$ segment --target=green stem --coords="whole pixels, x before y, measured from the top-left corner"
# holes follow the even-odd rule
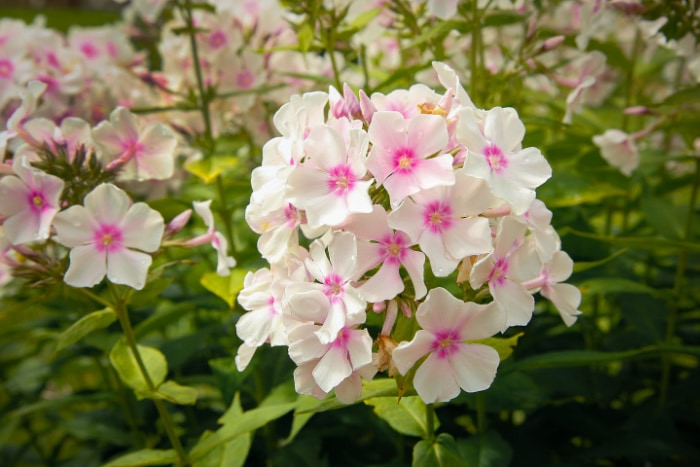
[[[426,421],[427,435],[427,439],[432,440],[435,436],[435,409],[434,404],[426,404]]]
[[[674,279],[673,299],[669,303],[669,312],[665,337],[665,344],[671,344],[675,336],[675,331],[684,290],[685,292],[685,272],[687,267],[689,254],[687,249],[680,252]],[[693,222],[695,215],[695,207],[697,200],[700,187],[700,159],[695,159],[695,178],[693,183],[683,237],[683,241],[689,241],[692,234]],[[668,388],[670,380],[671,361],[668,356],[663,358],[662,363],[662,372],[659,399],[659,403],[661,407],[665,406],[668,392]]]
[[[479,65],[478,60],[480,55],[479,51],[481,34],[480,20],[477,0],[472,0],[472,22],[473,26],[472,33],[472,41],[470,49],[470,80],[471,84],[469,92],[472,96],[477,96],[478,80],[479,75],[478,70]]]
[[[479,433],[483,433],[486,431],[487,427],[486,404],[485,393],[482,391],[475,394],[477,417],[477,428]]]
[[[190,30],[189,35],[191,51],[199,95],[199,102],[205,126],[205,136],[209,150],[212,149],[214,139],[212,131],[210,114],[209,109],[209,101],[205,91],[198,51],[194,29],[194,25],[191,6],[191,0],[185,0],[184,7],[180,7],[187,24],[188,29]]]
[[[323,33],[326,51],[328,53],[331,63],[334,76],[335,85],[337,90],[342,93],[342,84],[340,79],[340,75],[335,56],[335,48],[337,24],[336,25],[335,11],[331,11],[331,23],[328,29]]]
[[[111,284],[109,285],[115,300],[114,309],[117,314],[118,318],[128,345],[135,359],[146,384],[150,392],[155,392],[156,388],[147,369],[140,353],[137,345],[134,331],[129,319],[128,310],[124,298],[120,297],[115,286]],[[171,444],[177,453],[179,460],[179,464],[185,466],[191,465],[187,457],[187,455],[175,431],[174,423],[163,401],[159,399],[153,399],[165,430]]]

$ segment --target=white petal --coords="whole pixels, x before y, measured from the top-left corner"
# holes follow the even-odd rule
[[[123,239],[123,243],[126,247],[138,249],[147,252],[153,252],[159,248],[165,227],[163,218],[161,214],[144,203],[139,202],[131,206],[125,215],[121,224]]]
[[[74,247],[94,241],[94,234],[96,227],[95,222],[86,208],[75,204],[66,210],[59,213],[54,217],[53,224],[57,232],[56,240],[63,245],[70,247]]]
[[[70,253],[70,265],[64,276],[64,281],[69,285],[76,287],[92,287],[101,282],[106,273],[106,261],[105,254],[100,252],[92,245],[84,245],[73,248]]]
[[[146,282],[148,270],[152,262],[152,257],[147,254],[123,248],[122,250],[108,253],[107,258],[107,277],[112,283],[127,285],[137,290],[141,290],[144,286]]]
[[[468,392],[475,392],[484,390],[488,388],[494,380],[500,360],[498,352],[493,348],[489,346],[477,344],[468,344],[463,346],[455,353],[448,357],[455,378],[461,388]]]
[[[394,350],[392,354],[392,358],[399,372],[405,375],[418,360],[430,352],[432,346],[435,338],[430,332],[423,330],[419,330],[410,342],[404,341],[399,344]]]
[[[132,201],[124,191],[112,184],[100,184],[84,198],[84,205],[94,219],[101,223],[110,224],[119,224],[126,214]]]
[[[501,308],[505,310],[507,314],[507,326],[524,326],[530,321],[534,308],[534,299],[522,285],[506,279],[503,284],[496,287],[490,286],[491,292],[495,300]]]
[[[436,402],[446,402],[458,396],[460,392],[460,388],[455,378],[452,367],[447,359],[438,359],[435,354],[431,354],[416,371],[413,384],[418,394],[423,401],[428,404]]]
[[[331,347],[325,355],[320,360],[312,372],[314,379],[318,385],[323,391],[328,392],[340,383],[352,373],[352,367],[346,357],[344,348],[340,347]]]
[[[393,299],[404,290],[404,285],[399,272],[399,265],[390,263],[386,260],[377,272],[365,282],[357,289],[364,298],[370,302],[376,302]]]

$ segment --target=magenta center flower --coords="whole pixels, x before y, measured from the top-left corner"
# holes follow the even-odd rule
[[[508,271],[509,266],[508,262],[506,258],[499,258],[495,263],[493,268],[490,273],[488,278],[489,282],[495,286],[501,286],[505,283],[506,279],[506,275]]]
[[[236,84],[239,88],[243,89],[247,89],[251,88],[255,80],[255,75],[249,70],[243,70],[236,74]]]
[[[494,144],[488,144],[484,149],[484,155],[492,172],[494,172],[500,176],[508,166],[509,161],[500,148]]]
[[[4,79],[8,79],[12,77],[14,70],[14,65],[10,60],[6,59],[0,59],[0,78]]]
[[[226,34],[220,30],[215,30],[209,37],[209,46],[215,50],[220,48],[228,42]]]
[[[50,208],[50,206],[47,200],[45,194],[35,189],[31,190],[27,193],[28,206],[29,205],[31,211],[38,214],[43,212]]]
[[[345,164],[342,164],[329,169],[327,183],[329,188],[334,195],[343,196],[348,192],[353,190],[357,178],[349,166]]]
[[[403,147],[405,148],[400,148],[395,151],[392,158],[393,167],[394,171],[398,172],[402,174],[410,173],[414,170],[417,160],[414,152],[411,148],[407,148]]]
[[[114,224],[104,224],[94,231],[94,244],[99,252],[107,252],[109,253],[120,250],[122,246],[123,236],[122,230]]]
[[[439,331],[434,334],[434,339],[431,345],[431,350],[438,359],[445,359],[452,355],[458,351],[461,343],[461,337],[457,330],[445,330],[443,331]]]
[[[86,58],[91,59],[93,59],[98,56],[99,53],[96,47],[92,44],[88,42],[84,42],[79,48],[80,50]]]
[[[342,299],[344,293],[343,278],[336,273],[332,273],[325,277],[323,284],[323,291],[326,296],[334,303]]]
[[[409,241],[407,236],[401,232],[396,232],[385,235],[380,241],[379,253],[382,259],[390,264],[399,264],[406,255],[406,251]]]
[[[428,229],[433,233],[439,233],[450,228],[452,224],[452,210],[449,205],[440,201],[432,201],[425,206],[423,212],[423,221],[424,227]]]

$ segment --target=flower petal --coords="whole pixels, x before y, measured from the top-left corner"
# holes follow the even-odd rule
[[[73,248],[70,253],[70,265],[64,276],[64,282],[74,287],[92,287],[101,282],[105,275],[106,271],[106,262],[105,253],[100,252],[92,245],[84,245]]]
[[[163,218],[161,214],[144,203],[139,202],[131,206],[125,215],[120,225],[122,231],[124,247],[135,248],[147,252],[153,252],[159,248],[163,234],[165,226]]]
[[[131,250],[125,248],[118,251],[109,253],[107,257],[107,276],[110,281],[116,284],[121,284],[129,286],[137,290],[141,290],[145,286],[148,270],[152,262],[152,257],[147,254]]]
[[[500,360],[499,354],[495,349],[489,346],[478,344],[465,344],[458,351],[448,357],[455,378],[460,387],[468,392],[475,392],[484,390],[488,388],[494,380]]]

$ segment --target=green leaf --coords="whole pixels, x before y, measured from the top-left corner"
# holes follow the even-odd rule
[[[200,178],[207,184],[211,183],[214,180],[226,170],[236,167],[238,165],[239,161],[237,157],[232,155],[226,156],[218,155],[211,157],[204,157],[198,160],[186,163],[184,167],[187,171]]]
[[[675,239],[679,239],[683,238],[684,228],[681,220],[685,218],[685,210],[682,210],[665,200],[650,196],[646,196],[641,199],[640,204],[646,219],[653,228],[660,234],[667,238]]]
[[[246,459],[252,442],[252,434],[248,432],[235,437],[231,440],[215,448],[194,463],[194,467],[236,467],[244,465]],[[240,393],[237,392],[231,405],[224,416],[234,421],[244,413],[240,401]],[[211,432],[202,437],[201,441],[213,435]]]
[[[675,240],[671,240],[655,237],[623,237],[609,236],[586,232],[579,231],[566,227],[559,230],[559,232],[562,236],[566,234],[572,234],[580,237],[594,239],[616,245],[648,250],[657,250],[661,249],[676,250],[683,250],[694,253],[700,253],[700,243]]]
[[[109,355],[110,361],[124,383],[136,391],[137,395],[150,392],[150,388],[131,350],[126,344],[124,339],[120,339],[115,345]],[[164,380],[168,372],[167,362],[163,354],[158,350],[154,348],[140,345],[137,345],[137,350],[140,355],[146,370],[154,387],[158,387]]]
[[[521,332],[508,338],[492,337],[478,340],[470,341],[470,343],[475,343],[487,345],[494,348],[498,353],[501,361],[507,359],[512,353],[520,337],[521,337],[525,334]]]
[[[580,272],[600,266],[605,264],[609,262],[628,251],[628,248],[622,248],[609,256],[600,260],[587,262],[577,261],[574,265],[573,272]]]
[[[513,24],[520,23],[526,18],[526,16],[518,13],[506,11],[497,11],[499,12],[490,13],[485,16],[484,21],[484,26],[488,27],[493,26],[501,26]]]
[[[159,385],[156,391],[143,394],[144,398],[157,398],[164,399],[176,404],[185,405],[192,405],[196,402],[198,394],[197,390],[192,387],[180,385],[173,381],[169,380]]]
[[[461,459],[457,446],[452,436],[446,433],[442,433],[434,440],[423,440],[414,445],[412,467],[469,467],[468,463]]]
[[[116,313],[110,308],[105,309],[93,312],[81,318],[59,335],[57,339],[55,353],[77,342],[90,333],[97,330],[106,328],[117,319]]]
[[[396,397],[382,397],[372,398],[365,401],[367,405],[373,406],[373,410],[380,418],[384,420],[396,431],[405,435],[426,438],[430,435],[426,418],[426,404],[417,396],[409,396],[400,399]],[[440,425],[436,418],[435,429]]]
[[[164,450],[144,449],[120,457],[104,465],[103,467],[133,467],[171,464],[176,464],[178,460],[178,457],[174,449]]]
[[[295,410],[290,433],[286,439],[282,442],[282,446],[287,445],[293,441],[296,436],[306,424],[313,416],[315,414],[313,410],[314,409],[323,403],[323,401],[311,396],[300,395]]]
[[[307,22],[302,24],[297,33],[297,39],[299,46],[299,51],[306,53],[309,49],[313,41],[314,37],[314,30],[312,26]]]
[[[201,285],[211,292],[221,298],[233,309],[238,292],[242,291],[245,276],[248,271],[236,268],[232,270],[229,276],[221,276],[215,272],[206,273],[200,280]]]
[[[205,438],[202,438],[192,449],[190,454],[191,460],[197,460],[203,457],[213,450],[230,442],[239,435],[252,431],[265,425],[271,421],[279,418],[295,408],[296,402],[257,408],[240,414],[230,415],[225,415],[221,418],[227,422],[215,432]]]
[[[365,11],[356,16],[350,23],[348,26],[348,29],[356,31],[363,29],[366,25],[376,17],[384,10],[384,7],[375,7],[377,8],[372,8]]]
[[[667,97],[663,102],[662,105],[676,106],[680,104],[689,104],[695,102],[700,102],[700,85],[696,85],[691,87],[681,89]]]
[[[512,450],[510,446],[497,432],[491,430],[484,433],[477,434],[467,439],[458,441],[457,446],[462,458],[465,459],[470,467],[506,467],[510,465],[512,454]]]

